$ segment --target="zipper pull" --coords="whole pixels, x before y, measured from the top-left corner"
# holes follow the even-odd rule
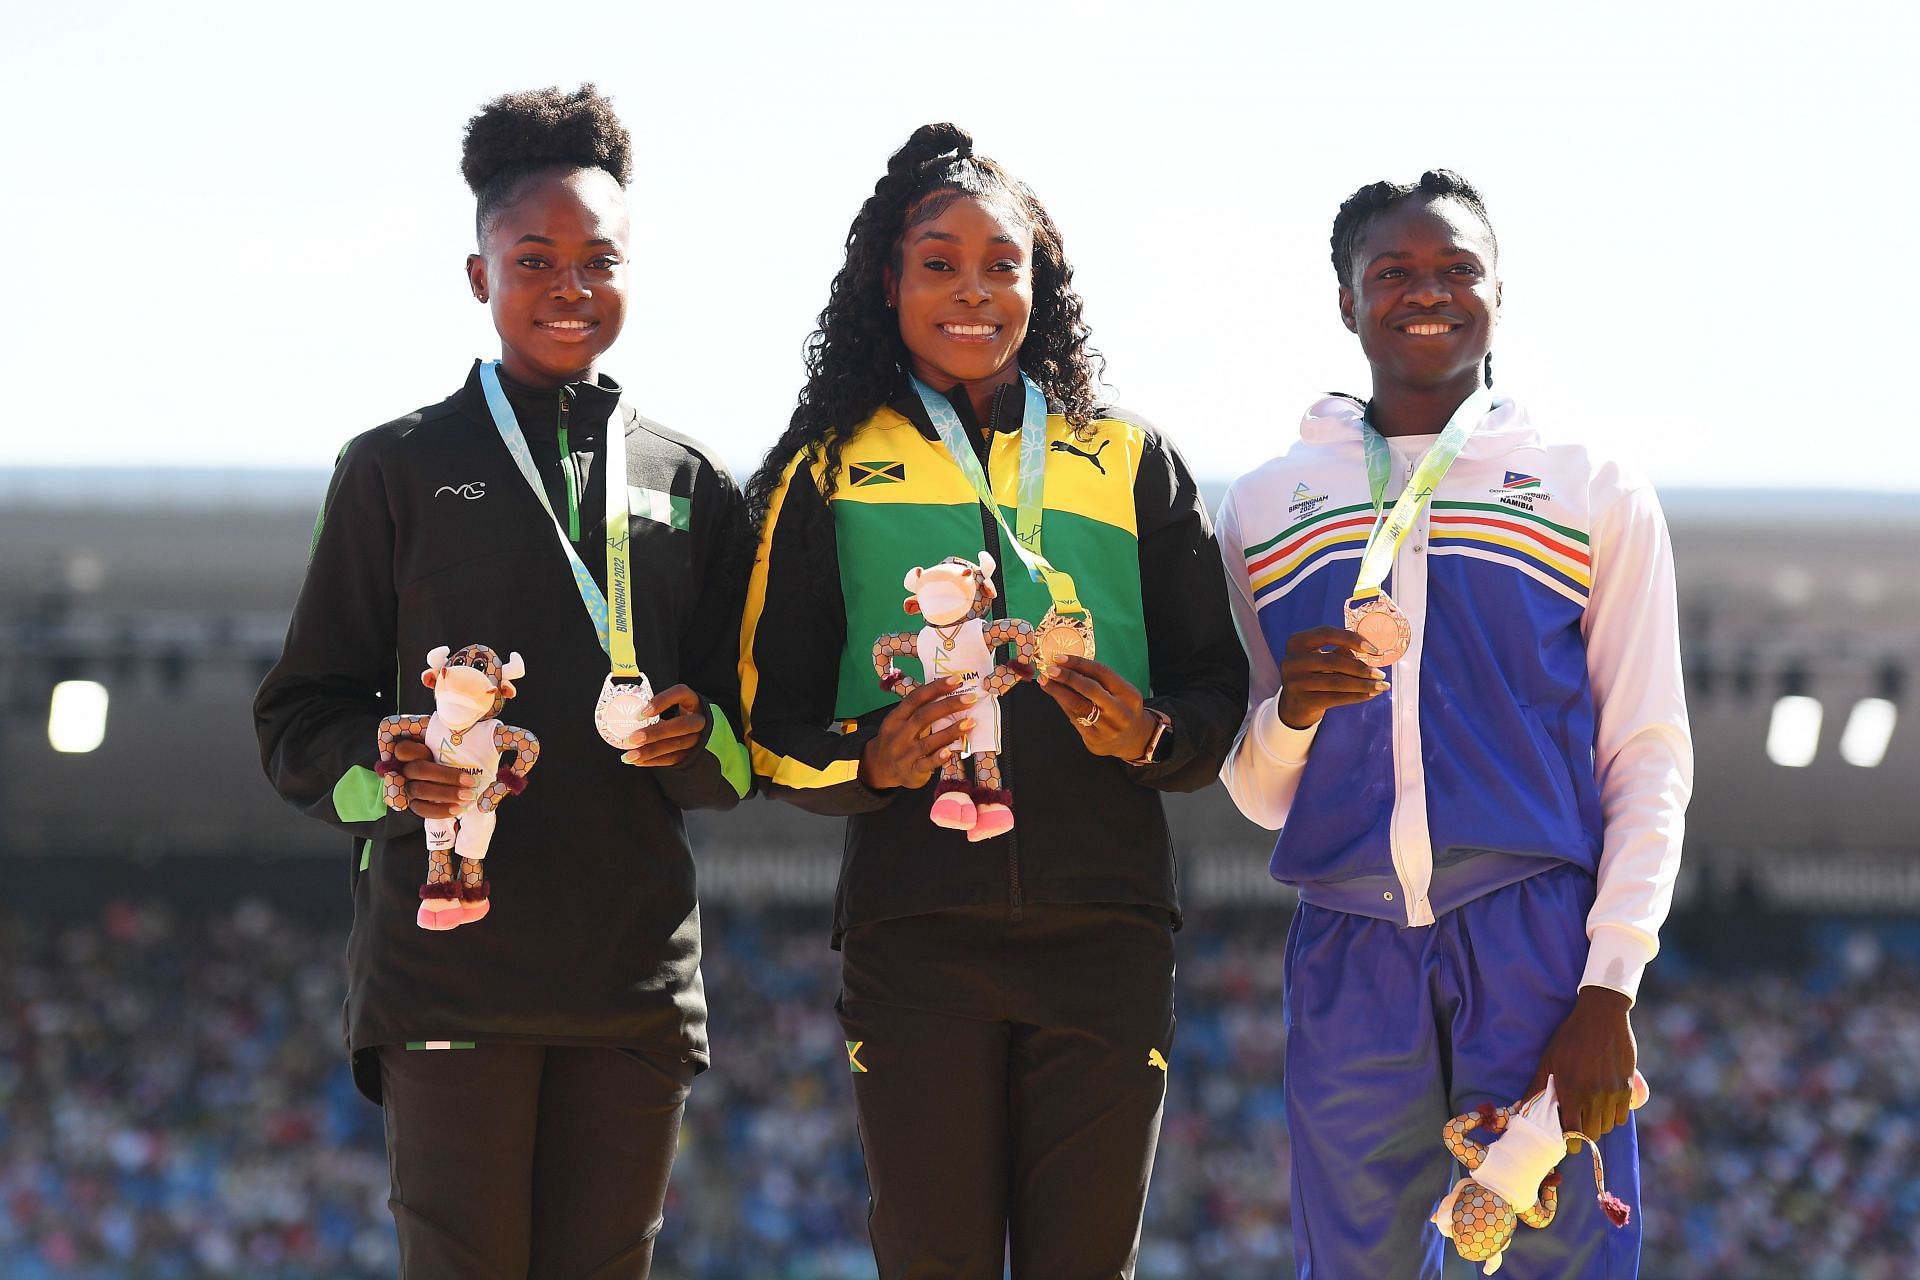
[[[559,389],[556,431],[560,465],[566,490],[568,511],[568,536],[571,541],[578,542],[580,538],[579,517],[579,504],[582,498],[575,469],[572,462],[569,434],[571,399],[570,389],[564,385]]]

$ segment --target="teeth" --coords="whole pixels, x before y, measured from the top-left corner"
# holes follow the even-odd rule
[[[944,331],[955,336],[990,336],[997,331],[998,325],[969,325],[947,324],[942,326]]]
[[[1410,334],[1420,336],[1438,336],[1449,332],[1456,326],[1451,323],[1418,323],[1405,326],[1404,331]]]
[[[552,321],[548,322],[539,322],[545,327],[567,329],[585,329],[591,327],[591,322],[581,321]]]

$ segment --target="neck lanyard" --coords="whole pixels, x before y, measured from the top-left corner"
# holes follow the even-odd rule
[[[611,603],[586,567],[559,522],[539,476],[526,441],[499,379],[499,361],[482,363],[480,377],[486,400],[500,436],[536,499],[548,515],[568,560],[579,596],[595,626],[600,645],[610,658],[614,676],[639,677],[633,633],[629,537],[630,525],[625,454],[625,419],[618,406],[608,426],[605,471],[605,537],[608,585],[612,593]]]
[[[1419,461],[1390,511],[1385,508],[1385,495],[1392,468],[1391,447],[1377,429],[1363,419],[1361,426],[1369,484],[1376,520],[1365,548],[1351,599],[1359,602],[1379,595],[1396,554],[1474,430],[1493,408],[1492,395],[1482,387],[1469,396],[1456,410],[1434,444]]]
[[[1032,580],[1046,587],[1056,613],[1067,614],[1084,612],[1071,577],[1051,565],[1041,552],[1047,409],[1044,394],[1023,372],[1024,401],[1017,490],[1016,526],[1009,526],[957,413],[947,398],[914,376],[912,383],[942,443],[981,502],[1010,539],[1014,552],[1026,567]]]

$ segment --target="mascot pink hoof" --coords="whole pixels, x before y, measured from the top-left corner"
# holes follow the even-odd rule
[[[978,819],[968,834],[969,841],[977,842],[1003,834],[1012,829],[1015,824],[1013,812],[1009,806],[997,803],[988,803],[978,807]]]
[[[434,931],[444,931],[452,929],[462,922],[462,903],[450,898],[433,898],[421,901],[416,918],[419,927]]]
[[[455,924],[466,924],[475,922],[485,917],[490,912],[490,881],[483,880],[479,885],[462,885],[459,890],[458,904],[459,912]]]
[[[975,831],[980,812],[971,797],[959,790],[944,792],[936,798],[930,812],[931,819],[934,824],[944,828],[969,831]]]

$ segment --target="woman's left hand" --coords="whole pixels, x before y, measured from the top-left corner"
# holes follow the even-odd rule
[[[1137,760],[1145,751],[1158,721],[1145,707],[1140,692],[1113,669],[1092,659],[1075,656],[1060,657],[1051,674],[1037,674],[1037,683],[1067,714],[1091,753],[1129,761]]]

